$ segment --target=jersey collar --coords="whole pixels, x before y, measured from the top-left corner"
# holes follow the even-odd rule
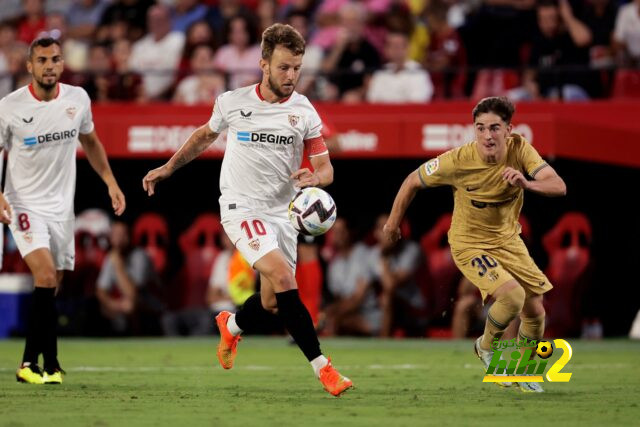
[[[40,102],[43,102],[43,100],[37,96],[32,84],[31,82],[28,86],[29,91],[33,97],[35,99]],[[58,83],[56,83],[56,93],[53,99],[52,100],[57,98],[59,96],[60,90],[60,84]]]
[[[257,83],[255,87],[255,91],[258,97],[261,101],[263,101],[267,102],[265,98],[262,95],[260,91],[260,83]],[[284,98],[277,103],[280,103],[281,104],[286,102],[287,101],[292,97],[290,96],[285,98]]]

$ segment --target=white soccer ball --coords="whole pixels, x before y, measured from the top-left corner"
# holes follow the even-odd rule
[[[327,232],[334,224],[337,216],[335,203],[330,195],[325,191],[319,188],[313,187],[308,187],[301,190],[297,193],[289,204],[288,213],[289,219],[294,228],[300,233],[304,235],[318,236]]]

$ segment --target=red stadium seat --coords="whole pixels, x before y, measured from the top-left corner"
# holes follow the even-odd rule
[[[640,98],[640,70],[629,70],[621,69],[616,71],[613,85],[612,98],[623,99],[628,98],[632,98],[636,99]]]
[[[219,216],[211,212],[199,215],[194,222],[179,238],[179,245],[184,257],[184,263],[181,278],[179,293],[179,304],[180,308],[206,307],[206,293],[213,264],[220,250],[217,244],[218,236],[222,231]]]
[[[169,234],[167,222],[161,215],[154,213],[145,213],[140,216],[133,225],[133,245],[143,247],[152,261],[156,270],[160,274],[164,272],[167,265],[167,247],[169,240]]]
[[[590,262],[590,245],[592,234],[590,222],[584,214],[577,212],[567,212],[543,238],[543,245],[549,257],[549,263],[545,273],[555,288],[545,296],[545,304],[548,321],[548,331],[551,336],[559,336],[577,332],[581,322],[579,308],[580,296],[576,294],[576,286],[582,278]]]

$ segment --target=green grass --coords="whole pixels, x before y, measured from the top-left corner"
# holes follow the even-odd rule
[[[569,383],[544,383],[546,394],[527,394],[482,382],[480,363],[472,354],[472,341],[384,340],[327,339],[322,341],[325,353],[332,356],[336,367],[353,380],[357,387],[340,398],[334,398],[324,392],[301,353],[282,338],[246,337],[240,345],[235,368],[226,372],[217,365],[214,339],[148,339],[112,340],[64,339],[59,344],[60,359],[68,373],[62,386],[37,386],[15,383],[14,372],[22,352],[23,341],[0,341],[0,426],[45,425],[121,426],[125,425],[170,426],[323,426],[522,425],[599,426],[640,425],[640,343],[621,340],[590,342],[572,340],[573,358],[563,371],[574,373]],[[558,353],[549,360],[556,361]]]

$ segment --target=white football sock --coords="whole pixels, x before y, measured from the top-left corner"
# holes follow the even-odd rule
[[[227,327],[230,333],[234,336],[240,335],[243,331],[236,323],[235,320],[235,313],[230,316],[229,317],[227,323]]]
[[[326,366],[329,362],[329,361],[324,355],[320,355],[312,360],[310,362],[316,376],[317,377],[319,377],[319,373],[322,368]]]

